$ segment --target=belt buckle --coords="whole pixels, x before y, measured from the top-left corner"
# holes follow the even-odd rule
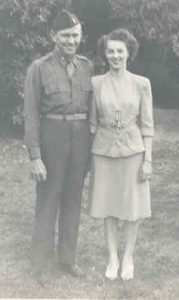
[[[75,115],[73,115],[67,114],[69,115],[65,115],[65,120],[71,121],[75,120]]]
[[[74,120],[79,120],[80,118],[79,114],[75,114],[74,116]]]
[[[73,115],[68,114],[70,115],[64,115],[63,121],[64,120],[66,120],[73,121],[81,120],[85,119],[85,115],[83,114],[71,114]]]

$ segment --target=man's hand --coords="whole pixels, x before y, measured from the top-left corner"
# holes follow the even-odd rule
[[[150,161],[146,160],[144,160],[144,162],[142,164],[140,171],[140,180],[142,181],[151,180],[152,170],[152,165]]]
[[[31,178],[39,182],[41,181],[45,181],[47,177],[47,173],[46,168],[42,160],[40,158],[38,159],[32,160],[31,163]]]

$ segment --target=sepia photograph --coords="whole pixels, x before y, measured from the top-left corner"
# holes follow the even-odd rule
[[[179,300],[179,0],[0,0],[0,233],[0,299],[58,299],[151,300]]]

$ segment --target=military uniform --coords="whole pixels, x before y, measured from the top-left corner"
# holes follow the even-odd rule
[[[89,129],[87,117],[91,90],[91,64],[89,60],[82,56],[76,55],[69,66],[63,56],[59,56],[59,52],[55,48],[51,53],[33,62],[28,69],[25,85],[25,137],[31,159],[41,158],[46,166],[47,172],[47,181],[37,182],[36,190],[37,194],[35,220],[35,226],[33,240],[33,253],[32,257],[34,262],[40,264],[54,253],[55,229],[57,216],[59,213],[58,249],[59,261],[73,265],[75,261],[75,257],[80,215],[81,199],[81,195],[89,154]]]

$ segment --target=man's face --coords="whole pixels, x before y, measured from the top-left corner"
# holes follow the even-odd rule
[[[71,28],[66,29],[57,31],[56,33],[53,33],[53,37],[52,35],[53,40],[56,44],[57,47],[61,54],[69,58],[74,56],[80,44],[81,40],[82,32],[80,23]]]

